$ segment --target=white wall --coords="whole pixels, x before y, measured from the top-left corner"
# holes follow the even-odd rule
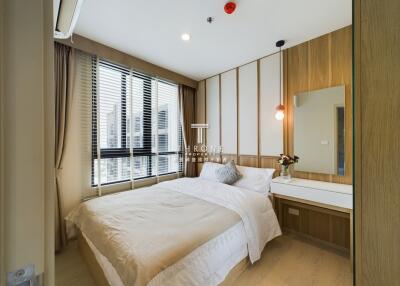
[[[258,149],[258,99],[257,67],[257,62],[253,62],[239,68],[239,114],[238,112],[239,120],[239,153],[242,155],[257,155]]]
[[[4,138],[3,145],[4,153],[3,163],[4,167],[4,243],[5,253],[3,266],[5,271],[13,271],[28,264],[35,264],[37,274],[46,272],[46,285],[53,285],[52,276],[54,253],[54,220],[54,196],[54,173],[52,167],[54,163],[54,141],[53,62],[52,16],[52,1],[44,0],[31,1],[9,0],[4,3],[2,19],[4,23],[4,61],[2,65],[4,80],[4,95],[2,99],[2,115]]]
[[[219,76],[215,76],[206,80],[206,120],[210,127],[207,130],[207,145],[216,147],[220,145],[220,129],[219,104],[220,106],[219,99]]]
[[[223,153],[228,154],[236,154],[237,150],[237,97],[236,70],[232,70],[221,74],[221,144],[223,147]]]
[[[265,156],[278,155],[283,152],[283,121],[277,121],[275,117],[276,107],[279,103],[279,64],[280,58],[279,54],[275,54],[260,60],[260,154]]]
[[[205,116],[206,118],[205,109],[205,81],[200,81],[202,82],[199,82],[196,95],[196,122],[194,123],[206,123]]]

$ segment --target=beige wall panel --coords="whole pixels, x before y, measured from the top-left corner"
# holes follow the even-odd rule
[[[258,120],[257,115],[258,111],[257,84],[257,62],[253,62],[239,68],[239,140],[239,153],[242,155],[257,155],[258,151],[258,140],[257,136],[258,132]]]
[[[228,154],[236,154],[237,150],[237,105],[236,74],[236,70],[232,70],[225,73],[221,74],[221,144],[223,148],[223,153]]]
[[[219,103],[220,105],[219,86],[219,76],[215,76],[206,80],[206,119],[209,126],[206,132],[207,134],[207,144],[210,148],[210,146],[220,146],[220,108]]]
[[[279,68],[280,54],[275,54],[260,60],[260,109],[259,107],[260,115],[260,155],[275,156],[283,152],[283,121],[279,121],[275,119],[275,115],[276,107],[279,103],[279,87],[280,83],[279,76]]]
[[[196,123],[205,123],[206,121],[205,97],[205,81],[203,80],[198,83],[198,87],[196,97]]]
[[[49,206],[54,206],[54,175],[52,166],[54,161],[54,129],[53,72],[53,42],[51,26],[52,18],[52,2],[47,0],[40,1],[4,1],[4,17],[0,21],[4,21],[4,45],[2,49],[5,61],[1,63],[4,74],[4,95],[2,99],[2,117],[4,141],[4,157],[0,158],[5,166],[4,173],[4,211],[4,247],[5,251],[1,267],[5,272],[14,271],[29,264],[35,264],[36,274],[41,274],[46,270],[45,281],[46,285],[54,285],[52,268],[54,260],[54,232],[49,236],[49,232],[53,231],[54,222],[46,218],[54,218],[54,209]],[[2,286],[6,278],[0,273]]]

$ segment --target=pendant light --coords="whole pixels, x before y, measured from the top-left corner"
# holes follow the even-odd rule
[[[276,112],[275,117],[277,120],[283,120],[284,118],[284,113],[285,109],[283,104],[282,101],[282,94],[281,90],[282,84],[282,80],[281,78],[282,72],[281,68],[282,64],[282,53],[281,49],[285,42],[284,40],[278,40],[280,41],[276,42],[276,47],[280,48],[279,49],[279,104],[276,108]]]

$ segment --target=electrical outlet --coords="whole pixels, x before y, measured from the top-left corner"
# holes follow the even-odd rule
[[[38,285],[35,273],[35,269],[34,265],[28,265],[23,268],[17,270],[13,272],[9,272],[7,276],[7,286],[34,286]]]
[[[288,213],[294,215],[299,216],[299,209],[289,208],[288,211]]]

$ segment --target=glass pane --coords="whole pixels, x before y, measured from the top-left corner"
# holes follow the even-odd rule
[[[151,167],[151,156],[136,156],[132,158],[133,162],[133,175],[134,179],[136,179],[148,177],[151,175],[151,170],[150,165]]]
[[[99,105],[100,107],[99,112],[100,134],[100,148],[104,149],[107,148],[121,148],[122,116],[122,78],[123,72],[104,66],[100,65],[99,68]]]
[[[179,138],[178,133],[179,129],[178,104],[178,87],[174,85],[160,81],[159,80],[157,89],[158,91],[158,119],[157,117],[158,122],[157,126],[158,130],[158,152],[175,152],[179,151]]]
[[[125,157],[123,158],[115,158],[101,159],[101,184],[106,184],[110,183],[130,180],[130,157]],[[98,161],[96,158],[94,161],[94,185],[97,185],[98,179]]]
[[[143,133],[144,127],[143,129],[144,115],[143,111],[144,89],[144,80],[138,77],[132,76],[132,97],[131,101],[133,105],[132,112],[133,112],[132,116],[133,128],[133,148],[143,148]]]
[[[160,175],[170,173],[177,172],[178,170],[180,156],[177,154],[171,154],[167,155],[159,155],[158,160],[158,171]]]

